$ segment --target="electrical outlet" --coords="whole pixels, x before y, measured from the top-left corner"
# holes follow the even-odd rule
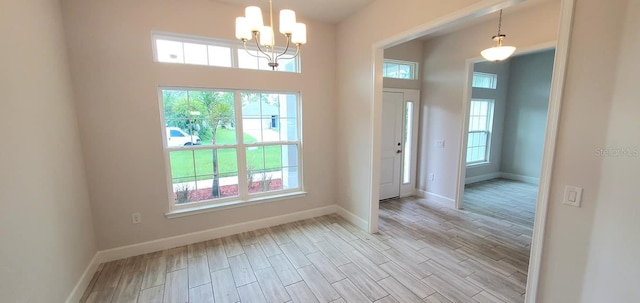
[[[444,148],[445,146],[445,141],[443,140],[437,140],[436,143],[436,147],[440,148]]]
[[[431,173],[428,175],[428,179],[431,181],[434,181],[435,179],[435,174]]]
[[[134,224],[140,224],[142,222],[142,218],[140,213],[136,212],[131,214],[132,222]]]

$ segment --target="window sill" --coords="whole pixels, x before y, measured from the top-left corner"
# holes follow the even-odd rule
[[[481,162],[477,163],[467,164],[466,167],[469,168],[477,167],[486,166],[491,164],[491,162],[487,161],[485,162]]]
[[[306,196],[307,192],[302,191],[287,193],[265,197],[258,197],[245,201],[235,201],[227,202],[211,205],[203,205],[187,208],[174,210],[167,213],[164,215],[169,219],[176,218],[223,210],[248,206],[277,201],[292,199]]]

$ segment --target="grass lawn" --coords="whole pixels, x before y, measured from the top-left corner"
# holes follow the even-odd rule
[[[170,153],[172,177],[176,183],[200,180],[212,179],[213,171],[213,150],[200,150],[192,151],[188,150],[186,151],[175,151]],[[267,147],[254,147],[247,150],[248,169],[256,171],[261,170],[275,170],[282,167],[282,151],[280,146],[269,146]],[[217,150],[218,156],[219,170],[221,177],[237,175],[237,157],[235,148],[221,148]],[[216,136],[216,142],[219,144],[235,144],[235,132],[232,130],[222,129],[218,129]],[[256,139],[244,133],[245,143],[251,143],[256,142]]]

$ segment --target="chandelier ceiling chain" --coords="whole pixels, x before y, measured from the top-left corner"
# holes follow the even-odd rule
[[[240,17],[236,18],[236,38],[242,41],[245,49],[249,55],[268,60],[268,66],[274,70],[279,66],[278,59],[291,59],[296,58],[299,54],[301,45],[307,43],[306,26],[304,23],[296,23],[295,11],[286,9],[280,11],[279,31],[286,37],[286,45],[283,51],[279,53],[276,49],[274,33],[273,14],[273,7],[272,0],[269,0],[269,26],[264,26],[262,12],[260,8],[256,6],[250,6],[245,9],[245,17]],[[256,50],[249,50],[246,42],[255,38]],[[296,50],[294,54],[289,57],[284,57],[288,52],[292,43],[296,45]]]
[[[498,36],[501,36],[502,18],[503,12],[504,11],[500,10],[499,17],[498,32]]]

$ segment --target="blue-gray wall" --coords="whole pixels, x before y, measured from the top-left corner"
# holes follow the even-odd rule
[[[537,53],[514,57],[510,64],[510,76],[502,144],[501,171],[503,173],[538,179],[540,174],[546,125],[555,50],[550,50]]]

